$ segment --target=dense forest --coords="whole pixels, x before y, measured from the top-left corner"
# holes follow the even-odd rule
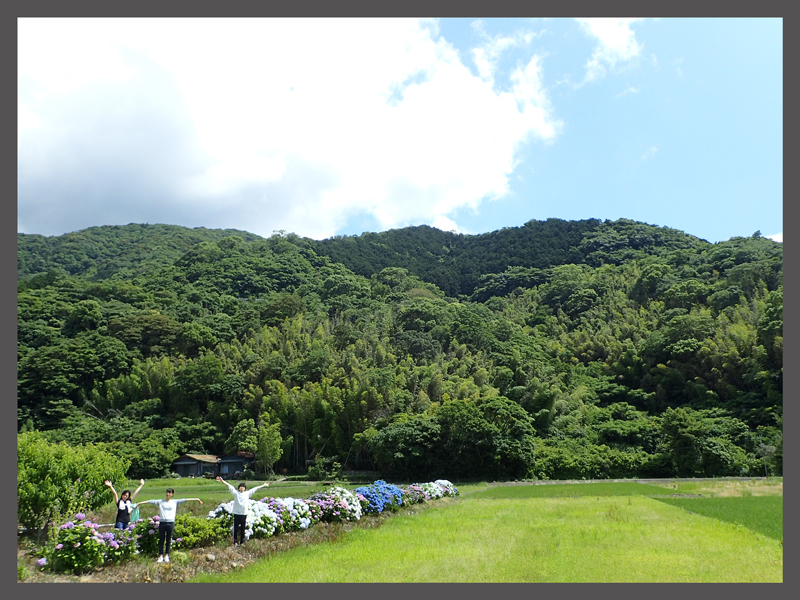
[[[316,241],[280,231],[265,239],[242,231],[155,225],[103,226],[55,237],[18,234],[18,430],[40,430],[51,440],[76,445],[90,442],[132,460],[129,476],[151,478],[168,474],[170,463],[182,453],[254,452],[262,469],[304,474],[309,466],[377,471],[394,480],[481,480],[782,474],[782,245],[756,234],[713,244],[676,230],[623,219],[617,221],[549,219],[479,235],[449,233],[423,226]]]

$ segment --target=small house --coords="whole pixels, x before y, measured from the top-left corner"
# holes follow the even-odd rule
[[[198,477],[210,472],[215,475],[219,474],[219,466],[220,458],[213,455],[191,454],[184,454],[171,464],[171,470],[182,477]]]
[[[246,468],[254,469],[254,455],[251,453],[240,452],[235,455],[228,455],[220,457],[219,462],[219,474],[226,479],[230,477],[240,476]]]

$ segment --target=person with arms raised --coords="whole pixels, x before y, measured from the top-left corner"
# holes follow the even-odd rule
[[[141,504],[153,504],[158,507],[159,515],[159,555],[157,563],[170,562],[169,556],[177,509],[178,504],[190,501],[198,501],[202,506],[203,502],[199,498],[173,499],[174,492],[174,488],[167,488],[166,493],[166,500],[156,499],[144,501],[136,504],[135,507]],[[166,543],[166,553],[165,550],[165,541]]]
[[[247,491],[245,482],[240,482],[236,488],[224,480],[221,476],[217,476],[216,480],[226,485],[230,490],[234,498],[233,503],[234,526],[233,529],[233,545],[240,544],[244,542],[247,508],[253,493],[259,489],[270,486],[269,481]],[[239,541],[237,543],[237,536]]]

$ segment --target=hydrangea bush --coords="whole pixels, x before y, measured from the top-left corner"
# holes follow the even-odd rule
[[[401,489],[403,505],[406,506],[423,502],[426,500],[426,495],[420,484],[413,484],[406,486],[401,486],[400,491]]]
[[[265,504],[276,514],[277,520],[277,528],[274,534],[278,534],[301,529],[306,529],[313,524],[319,521],[319,519],[314,519],[310,507],[306,501],[289,497],[284,498],[266,497],[258,501]]]
[[[445,491],[443,487],[433,482],[429,482],[425,483],[418,483],[413,485],[420,487],[425,497],[425,501],[430,500],[441,498],[444,496]]]
[[[367,514],[377,514],[387,510],[395,512],[403,505],[403,495],[401,490],[397,485],[389,484],[382,480],[377,480],[373,484],[366,486],[360,486],[354,490],[361,503],[363,512]]]
[[[85,573],[104,563],[120,562],[129,558],[138,552],[135,534],[131,528],[103,533],[99,532],[99,525],[87,519],[85,514],[77,513],[74,519],[60,526],[54,540],[55,544],[45,548],[37,564],[42,567],[46,566],[54,571],[63,572],[71,571],[76,574]]]
[[[444,489],[444,495],[450,497],[455,497],[459,495],[459,491],[451,482],[447,480],[440,479],[433,482],[440,486]]]
[[[247,510],[244,535],[245,539],[256,538],[265,538],[274,535],[279,528],[279,519],[277,514],[272,510],[268,504],[261,502],[250,502]],[[209,512],[208,519],[218,520],[228,533],[228,535],[232,540],[233,528],[233,500],[219,505],[216,509]]]
[[[354,493],[344,488],[337,486],[333,486],[328,489],[314,494],[307,500],[309,506],[316,505],[321,514],[320,521],[329,522],[337,522],[359,520],[362,515],[362,508],[361,503]]]

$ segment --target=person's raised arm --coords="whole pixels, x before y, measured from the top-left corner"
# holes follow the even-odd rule
[[[119,501],[119,499],[118,495],[111,482],[111,481],[107,480],[105,482],[104,480],[104,485],[108,486],[111,490],[113,494],[114,498],[114,502],[118,505]]]
[[[144,485],[145,484],[145,480],[144,479],[140,479],[140,484],[138,488],[133,492],[131,496],[131,500],[133,500]]]
[[[260,488],[269,487],[270,483],[269,481],[266,482],[256,487],[253,491],[260,489]]]
[[[237,490],[230,483],[224,480],[221,476],[216,476],[216,481],[220,482],[227,486],[233,493]]]

